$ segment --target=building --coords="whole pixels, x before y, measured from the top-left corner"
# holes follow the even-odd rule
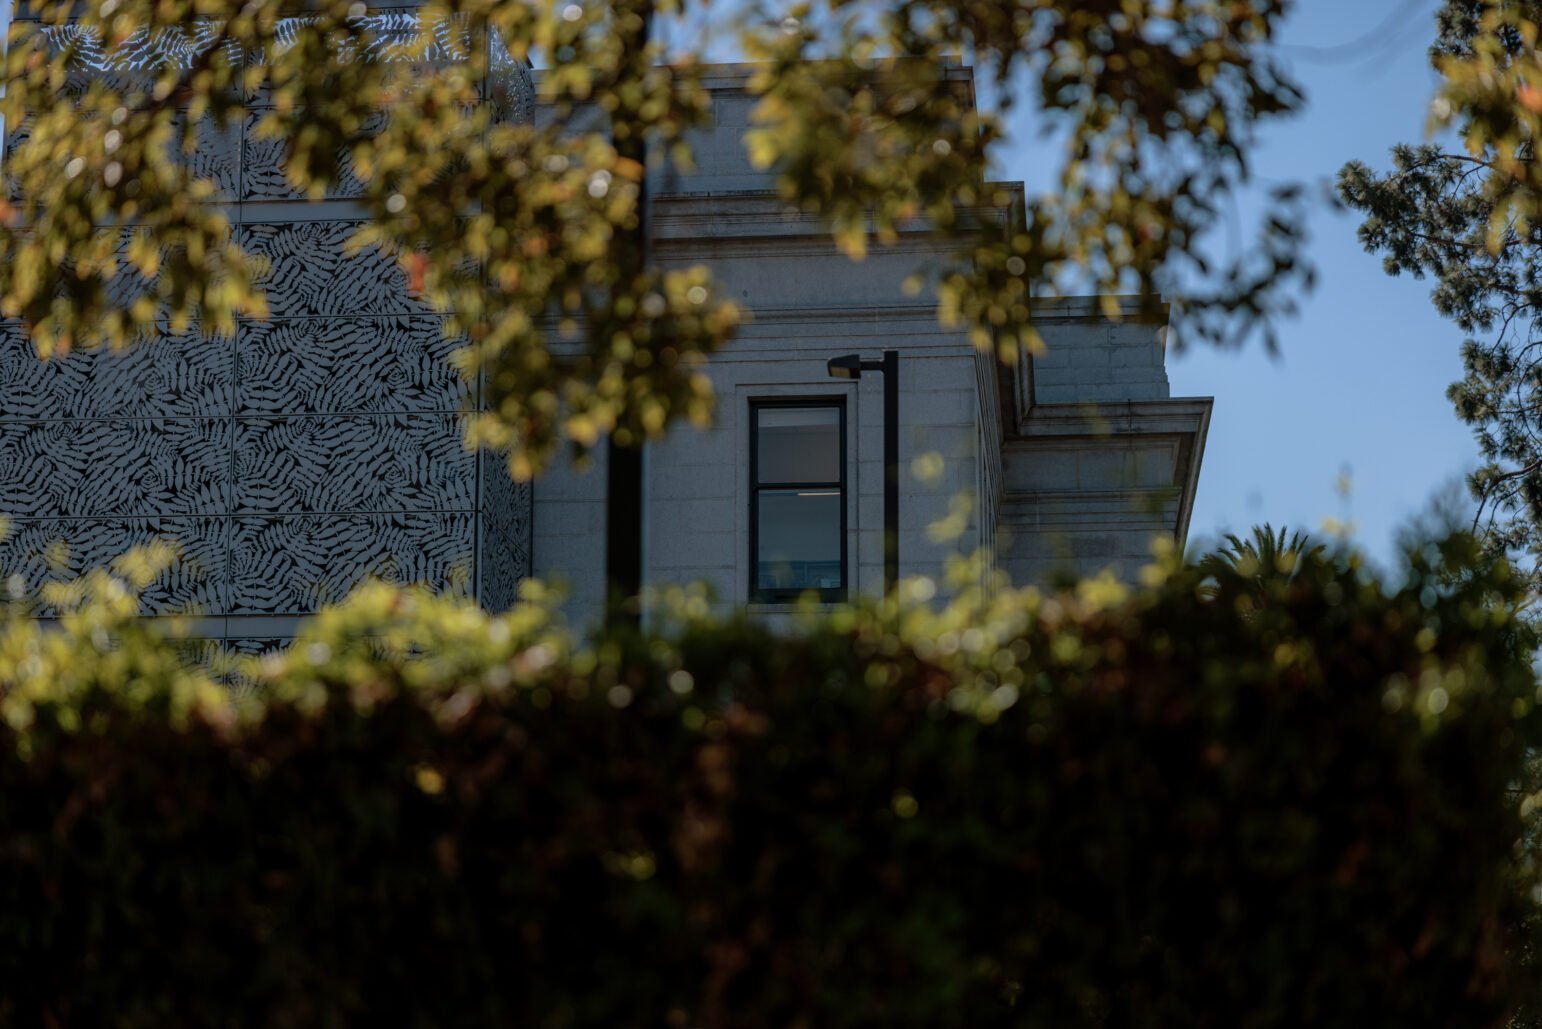
[[[810,217],[784,209],[767,174],[750,167],[740,142],[754,100],[744,92],[749,69],[725,65],[712,71],[712,127],[694,140],[696,173],[658,175],[653,184],[651,217],[660,261],[707,262],[730,295],[753,310],[753,319],[709,367],[719,405],[711,430],[677,429],[645,456],[643,577],[646,584],[704,581],[724,603],[776,610],[797,590],[873,594],[883,591],[883,376],[837,381],[826,370],[829,359],[850,353],[876,360],[884,350],[897,350],[899,370],[900,574],[937,576],[949,555],[991,548],[1014,582],[1041,582],[1057,570],[1086,575],[1108,567],[1126,578],[1150,559],[1152,535],[1185,539],[1212,405],[1208,398],[1170,399],[1159,324],[1141,323],[1132,297],[1123,322],[1109,321],[1094,298],[1046,301],[1038,314],[1048,353],[1007,368],[939,324],[932,298],[906,296],[903,279],[944,255],[949,244],[919,230],[857,264],[846,259]],[[594,611],[604,598],[605,475],[560,468],[536,483],[533,498],[533,573],[567,581],[576,611]],[[948,74],[963,89],[972,90],[972,71],[956,66]],[[793,470],[765,471],[782,460],[794,462]],[[946,537],[932,527],[951,522]],[[967,515],[954,507],[968,497]]]
[[[0,327],[0,510],[13,524],[0,549],[0,578],[19,573],[28,587],[102,562],[141,540],[174,538],[184,555],[144,600],[147,613],[196,611],[201,632],[251,650],[291,635],[298,620],[369,574],[429,583],[502,608],[526,574],[566,582],[576,620],[598,613],[605,591],[604,454],[586,471],[560,466],[530,486],[511,483],[499,458],[464,451],[456,416],[481,398],[450,369],[436,319],[410,297],[393,262],[373,253],[346,259],[340,249],[357,218],[343,182],[335,196],[313,203],[288,194],[275,146],[239,131],[214,138],[201,158],[224,186],[243,239],[272,259],[269,322],[242,324],[234,339],[164,338],[123,355],[78,352],[62,362],[37,363],[18,325]],[[712,125],[696,139],[696,172],[661,171],[649,182],[656,256],[666,262],[709,263],[729,293],[753,311],[753,320],[710,365],[719,411],[711,430],[680,427],[644,453],[642,528],[644,584],[706,582],[723,604],[774,614],[807,588],[831,598],[878,594],[884,588],[884,375],[832,378],[831,358],[898,356],[899,574],[937,576],[948,556],[988,548],[1015,582],[1108,569],[1127,577],[1149,557],[1152,536],[1185,539],[1209,420],[1208,398],[1170,399],[1159,323],[1107,319],[1092,299],[1044,302],[1038,321],[1049,352],[1007,367],[940,326],[928,297],[907,297],[900,284],[946,245],[920,231],[851,264],[809,218],[787,210],[739,146],[751,105],[744,67],[712,69]],[[514,116],[531,117],[531,78],[514,67],[502,87]],[[969,68],[948,69],[960,89],[973,89]]]

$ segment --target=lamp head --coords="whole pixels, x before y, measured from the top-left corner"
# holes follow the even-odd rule
[[[860,379],[862,370],[860,354],[849,354],[829,359],[827,363],[827,372],[832,378],[853,380]]]

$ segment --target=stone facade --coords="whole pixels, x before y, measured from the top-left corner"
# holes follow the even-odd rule
[[[840,254],[815,221],[778,201],[769,176],[750,167],[739,141],[754,102],[743,90],[749,69],[723,65],[712,73],[712,124],[693,140],[696,170],[688,175],[666,170],[651,181],[657,253],[665,261],[709,264],[729,295],[753,310],[753,319],[708,368],[718,400],[716,423],[704,432],[682,427],[646,450],[644,491],[644,582],[653,585],[705,582],[724,606],[774,613],[783,607],[750,602],[750,411],[754,400],[841,398],[847,403],[848,579],[853,593],[874,595],[882,592],[882,378],[831,379],[827,359],[852,352],[870,359],[891,348],[900,354],[900,574],[938,577],[949,557],[987,550],[1017,584],[1112,570],[1127,579],[1150,559],[1153,536],[1185,539],[1210,414],[1209,398],[1170,400],[1158,322],[1144,322],[1134,298],[1121,302],[1122,319],[1110,321],[1094,298],[1043,301],[1037,318],[1048,352],[1008,368],[974,349],[960,333],[939,327],[932,298],[906,296],[901,283],[944,257],[948,245],[919,230],[855,263]],[[561,467],[536,483],[534,503],[534,572],[568,585],[571,611],[582,619],[599,610],[604,594],[605,477],[602,456],[586,471]],[[972,89],[971,70],[956,66],[949,73],[960,89]],[[1003,209],[987,216],[1020,219],[1020,212]]]
[[[1164,316],[1146,322],[1134,297],[1123,304],[1122,321],[1109,321],[1096,298],[1073,298],[1040,304],[1038,323],[1047,351],[1004,373],[1013,399],[1008,408],[1003,440],[1001,524],[1009,529],[998,559],[1016,582],[1037,582],[1063,575],[1084,576],[1108,569],[1127,581],[1151,558],[1152,537],[1162,534],[1180,544],[1186,539],[1211,412],[1211,398],[1171,398],[1163,361]]]

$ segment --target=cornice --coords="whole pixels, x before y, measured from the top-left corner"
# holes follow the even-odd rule
[[[1154,400],[1089,403],[1041,404],[1033,406],[1003,441],[1003,448],[1054,449],[1073,444],[1081,447],[1104,445],[1119,446],[1138,441],[1176,444],[1177,459],[1171,488],[1177,491],[1178,505],[1174,529],[1177,542],[1186,541],[1197,493],[1198,481],[1214,403],[1210,396]],[[1021,502],[1041,496],[1037,491],[1031,494],[1008,494],[1004,502]]]

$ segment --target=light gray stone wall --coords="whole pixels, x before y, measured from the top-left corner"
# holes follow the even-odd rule
[[[1045,342],[1046,352],[1033,357],[1034,401],[1039,404],[1113,402],[1166,399],[1170,392],[1162,340],[1165,322],[1111,321],[1101,314],[1076,314],[1060,317],[1051,314],[1035,322]]]
[[[1153,540],[1160,535],[1172,538],[1180,515],[1181,491],[1176,485],[1186,459],[1178,434],[1156,437],[1094,434],[1086,424],[1079,432],[1063,436],[1014,440],[1006,445],[1004,472],[1006,491],[1001,518],[1008,531],[1000,560],[1015,582],[1046,583],[1061,577],[1080,578],[1107,570],[1123,581],[1133,581],[1141,567],[1151,562]]]
[[[298,620],[372,575],[477,596],[487,607],[507,607],[530,564],[530,491],[511,482],[500,459],[468,453],[462,444],[460,417],[480,402],[478,385],[463,381],[446,361],[457,342],[444,338],[439,317],[410,295],[396,262],[373,250],[347,257],[343,246],[358,224],[357,182],[346,174],[323,202],[296,198],[283,178],[281,146],[252,136],[261,98],[243,126],[209,135],[194,161],[223,186],[244,246],[269,258],[269,321],[242,321],[231,339],[198,334],[152,340],[123,353],[74,353],[61,360],[38,362],[19,325],[0,325],[0,510],[13,524],[0,546],[0,579],[19,573],[29,588],[74,575],[148,539],[176,542],[183,555],[143,599],[146,613],[196,613],[203,634],[235,640],[283,638]],[[529,118],[533,105],[528,72],[510,64],[487,97],[509,117]],[[411,17],[406,9],[372,13],[388,21]]]
[[[693,137],[696,170],[689,174],[667,167],[653,176],[656,255],[669,263],[709,265],[726,293],[754,313],[737,338],[708,364],[719,407],[711,429],[680,428],[647,449],[644,479],[644,580],[649,586],[706,582],[726,610],[747,605],[750,585],[750,404],[758,398],[844,397],[847,405],[848,579],[854,594],[878,595],[882,588],[882,377],[871,372],[855,383],[828,378],[826,360],[850,352],[872,360],[887,348],[900,352],[901,576],[940,576],[949,557],[987,549],[1015,583],[1031,583],[1107,570],[1131,579],[1159,534],[1181,540],[1187,530],[1209,401],[1170,401],[1159,330],[1165,319],[1141,320],[1141,304],[1121,298],[1121,319],[1109,319],[1095,297],[1041,303],[1037,319],[1049,350],[1010,369],[970,346],[962,333],[939,328],[931,299],[907,297],[901,283],[913,272],[929,273],[942,263],[948,247],[918,230],[854,263],[836,251],[818,224],[777,200],[771,177],[750,167],[741,143],[753,102],[744,92],[745,68],[710,69],[712,124]],[[569,584],[571,614],[581,623],[598,615],[604,594],[605,484],[603,454],[586,473],[564,465],[536,483],[534,572]],[[750,604],[750,611],[776,619],[781,607]],[[917,477],[933,457],[942,459],[936,477]]]
[[[606,593],[605,567],[606,547],[606,455],[602,446],[583,469],[563,459],[533,484],[531,535],[532,575],[543,582],[561,588],[566,594],[565,610],[576,623],[587,623],[603,612]]]
[[[874,359],[885,347],[900,351],[900,574],[937,576],[949,554],[974,551],[980,544],[978,517],[966,518],[954,539],[934,538],[928,529],[948,516],[953,497],[976,490],[978,454],[972,355],[938,340],[930,309],[905,316],[897,312],[854,331],[834,316],[773,318],[768,312],[709,368],[719,402],[716,424],[708,431],[681,430],[649,449],[647,484],[646,580],[654,584],[706,581],[727,605],[744,604],[750,591],[750,404],[758,399],[842,397],[847,405],[847,468],[848,578],[853,594],[879,595],[883,586],[883,417],[881,376],[870,372],[857,382],[831,380],[824,366],[829,357],[852,351]],[[943,462],[936,478],[916,478],[916,457],[935,454]]]
[[[979,496],[981,427],[974,352],[936,329],[934,310],[928,307],[859,317],[848,325],[834,312],[773,312],[757,308],[757,320],[708,366],[718,403],[714,425],[702,431],[683,425],[646,449],[644,497],[644,582],[653,587],[705,582],[725,609],[745,605],[750,589],[749,414],[753,399],[844,397],[847,406],[848,578],[853,594],[881,595],[883,509],[882,377],[871,372],[856,382],[830,379],[824,366],[829,357],[853,351],[875,359],[884,348],[900,350],[900,575],[938,577],[949,555],[972,553],[984,543],[979,502],[951,538],[936,537],[931,529],[949,516],[955,497]],[[569,614],[578,622],[588,622],[603,608],[605,556],[605,464],[603,452],[583,471],[565,463],[536,481],[534,495],[534,574],[567,586]],[[940,475],[922,480],[915,475],[917,456],[941,457]],[[754,605],[753,610],[775,613],[778,606]]]
[[[698,431],[682,424],[645,451],[644,581],[652,587],[706,583],[726,610],[746,604],[750,588],[750,402],[770,398],[844,398],[847,406],[848,582],[853,595],[882,593],[883,376],[869,372],[856,382],[830,379],[826,360],[850,352],[875,360],[885,348],[900,352],[900,547],[902,576],[938,576],[950,554],[972,553],[988,540],[998,477],[982,472],[981,450],[1000,445],[995,389],[981,395],[982,367],[994,371],[960,334],[939,328],[933,303],[904,294],[904,278],[939,262],[945,251],[922,231],[910,234],[896,247],[876,250],[859,264],[839,253],[816,222],[785,207],[773,194],[770,176],[750,169],[740,141],[750,101],[743,94],[743,69],[714,72],[716,130],[697,139],[697,174],[659,176],[652,213],[658,259],[673,265],[708,264],[726,294],[750,309],[753,317],[707,367],[719,405],[713,427]],[[562,465],[535,483],[535,575],[567,584],[570,613],[581,623],[597,615],[604,592],[605,480],[603,454],[586,472]],[[931,530],[949,517],[956,497],[971,497],[971,508],[946,539]],[[916,458],[941,458],[936,477],[918,478]],[[773,616],[782,608],[757,604],[751,609]]]
[[[991,559],[980,568],[981,585],[991,589],[994,578],[991,574],[999,560],[1002,540],[999,530],[1003,493],[1003,438],[1006,413],[1003,409],[1003,368],[993,352],[978,351],[975,356],[975,385],[978,407],[977,421],[979,436],[976,465],[977,484],[974,493],[979,522],[978,534],[980,546]]]
[[[1035,320],[1046,350],[1004,371],[1002,395],[1007,404],[1002,451],[1002,488],[997,552],[1000,566],[1015,583],[1026,584],[1087,577],[1107,571],[1129,582],[1150,559],[1159,537],[1182,545],[1187,535],[1211,408],[1210,398],[1171,398],[1164,362],[1166,308],[1148,298],[1132,297],[1068,297],[1035,301]]]
[[[668,166],[653,181],[659,257],[678,264],[706,263],[727,295],[749,308],[753,318],[707,368],[719,403],[715,425],[702,432],[683,427],[648,450],[645,580],[654,585],[706,581],[726,609],[745,605],[750,592],[750,405],[758,399],[843,397],[846,403],[848,585],[852,595],[880,596],[883,588],[883,376],[871,371],[855,382],[830,378],[827,359],[849,353],[876,360],[886,348],[899,351],[900,575],[938,578],[949,556],[975,553],[990,541],[995,512],[993,476],[982,466],[982,454],[1000,440],[994,389],[981,394],[982,358],[959,333],[940,328],[932,298],[907,296],[902,283],[913,274],[929,275],[948,258],[951,248],[918,226],[892,246],[876,247],[859,263],[836,251],[823,227],[777,200],[771,174],[751,167],[743,142],[755,100],[744,91],[749,68],[720,65],[705,76],[712,93],[711,125],[691,136],[694,170],[687,174]],[[964,89],[972,82],[969,69],[953,66],[946,75]],[[750,609],[774,616],[777,605],[752,605]],[[959,500],[969,512],[947,523]],[[537,484],[538,527],[543,484]]]

